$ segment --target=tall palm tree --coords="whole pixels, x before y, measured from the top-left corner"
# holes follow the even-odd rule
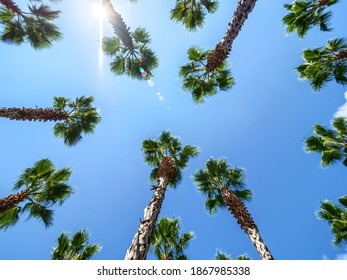
[[[338,2],[338,0],[311,0],[307,1],[295,1],[291,4],[285,4],[284,6],[289,12],[283,17],[282,21],[286,26],[286,30],[288,33],[297,32],[298,36],[302,39],[306,34],[309,29],[314,26],[319,26],[321,31],[331,31],[331,28],[328,27],[328,22],[331,17],[331,12],[325,12],[326,8]]]
[[[343,84],[347,84],[347,45],[344,39],[340,38],[328,40],[326,46],[314,49],[308,49],[304,50],[303,55],[304,63],[296,68],[299,74],[299,78],[307,80],[311,83],[310,84],[315,91],[319,91],[326,83],[334,79],[338,83]]]
[[[108,19],[112,26],[117,37],[105,37],[103,40],[103,47],[104,53],[114,59],[110,64],[111,70],[115,75],[120,75],[125,74],[134,79],[150,79],[153,75],[153,71],[158,65],[158,60],[153,51],[147,46],[151,41],[149,33],[143,28],[137,28],[133,33],[129,32],[130,28],[126,26],[120,14],[116,12],[110,0],[101,0],[106,12]]]
[[[252,11],[256,3],[256,0],[239,0],[237,6],[236,10],[234,12],[232,19],[228,25],[227,31],[221,41],[216,46],[213,52],[210,53],[207,58],[207,63],[206,67],[207,71],[213,71],[220,67],[224,62],[228,56],[231,51],[233,42],[238,35],[242,27],[248,16]]]
[[[77,232],[71,237],[67,234],[63,232],[57,239],[57,246],[53,248],[51,255],[51,260],[87,260],[92,258],[94,254],[100,251],[102,247],[98,244],[91,244],[87,245],[89,240],[89,235],[86,229],[84,229]]]
[[[11,120],[47,121],[60,121],[54,127],[54,134],[58,137],[64,138],[64,142],[67,146],[71,146],[75,145],[83,139],[82,134],[90,134],[94,133],[94,128],[101,120],[96,108],[93,105],[94,97],[87,97],[83,96],[72,101],[68,98],[60,97],[54,97],[53,108],[44,108],[46,109],[38,108],[0,108],[0,117],[7,118]]]
[[[8,44],[20,45],[26,41],[30,43],[33,48],[38,49],[51,47],[53,42],[63,37],[56,25],[52,23],[55,19],[59,17],[60,11],[50,9],[48,5],[43,4],[41,0],[34,1],[36,2],[41,2],[39,6],[34,4],[28,5],[29,12],[23,12],[13,0],[0,0],[0,26],[3,26],[2,31],[0,33],[0,40]],[[52,3],[57,1],[51,0]]]
[[[199,169],[194,175],[194,179],[199,191],[208,197],[205,203],[206,208],[211,214],[216,212],[218,208],[227,208],[235,218],[243,231],[246,233],[253,243],[262,259],[270,260],[274,259],[271,253],[265,244],[256,225],[243,202],[243,201],[250,201],[253,193],[249,190],[244,188],[243,176],[243,169],[236,167],[231,168],[225,159],[215,160],[211,158],[206,163],[206,169],[204,170]]]
[[[196,103],[203,103],[205,98],[215,95],[218,91],[218,90],[225,91],[229,90],[234,84],[234,80],[231,74],[230,69],[227,69],[227,63],[225,62],[221,65],[214,71],[206,71],[206,60],[208,56],[211,51],[204,51],[197,47],[190,47],[187,53],[188,59],[191,61],[180,67],[179,75],[183,81],[183,90],[191,92],[193,99]]]
[[[316,134],[305,139],[305,150],[310,153],[315,152],[321,153],[321,167],[327,167],[333,164],[338,161],[342,161],[345,166],[347,166],[347,118],[338,117],[340,118],[335,118],[332,124],[335,130],[328,129],[321,125],[317,124],[314,125],[314,133]]]
[[[230,260],[232,259],[230,255],[226,254],[226,253],[219,250],[218,250],[216,254],[214,259],[217,260]],[[236,257],[236,260],[251,260],[251,258],[249,258],[245,253],[244,255],[240,255]]]
[[[327,221],[331,226],[331,230],[334,235],[334,244],[339,245],[343,242],[347,242],[347,196],[343,196],[338,199],[340,203],[344,208],[344,209],[340,207],[335,205],[331,202],[327,200],[323,201],[320,206],[320,210],[317,215],[323,220]]]
[[[149,204],[144,211],[144,216],[134,237],[131,244],[126,253],[125,260],[145,260],[150,246],[150,241],[153,230],[157,222],[158,216],[160,212],[162,204],[164,200],[167,187],[176,188],[182,178],[181,171],[186,168],[190,159],[196,157],[199,153],[196,147],[189,145],[182,147],[181,142],[178,137],[172,137],[169,131],[164,131],[156,140],[148,139],[143,141],[142,145],[142,149],[144,156],[144,160],[153,168],[150,175],[150,179],[153,181],[157,181],[157,185],[152,187],[155,191]]]
[[[178,218],[170,219],[164,216],[159,221],[153,231],[151,238],[151,244],[154,253],[159,260],[186,260],[187,256],[184,254],[184,250],[188,247],[190,242],[194,237],[193,232],[187,232],[181,235],[179,232],[181,227],[180,222]]]
[[[176,0],[176,4],[174,8],[170,12],[170,19],[178,22],[182,22],[186,28],[190,31],[195,31],[199,27],[203,27],[206,14],[206,12],[210,13],[214,13],[218,9],[219,3],[218,1],[208,0]]]
[[[4,198],[0,199],[0,229],[6,229],[11,226],[13,226],[19,221],[19,215],[28,212],[28,218],[34,218],[43,222],[46,227],[52,226],[54,211],[50,208],[56,204],[61,205],[73,192],[73,188],[65,183],[68,181],[71,174],[71,170],[67,168],[57,170],[52,162],[47,159],[41,159],[40,161],[36,162],[32,168],[26,168],[22,174],[19,177],[13,188],[14,191],[22,191],[10,195]],[[26,202],[24,206],[20,206],[21,202]]]

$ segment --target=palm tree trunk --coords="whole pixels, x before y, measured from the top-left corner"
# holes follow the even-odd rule
[[[0,117],[9,118],[7,119],[14,120],[20,120],[25,121],[23,120],[36,121],[57,121],[64,120],[68,119],[69,115],[65,112],[55,110],[51,108],[42,109],[40,108],[35,109],[29,108],[0,108]]]
[[[217,69],[225,61],[229,54],[232,48],[233,41],[238,35],[246,19],[253,9],[256,3],[256,0],[239,0],[238,4],[231,21],[230,22],[226,32],[220,43],[216,45],[215,50],[208,56],[207,60],[206,71],[213,71]]]
[[[126,253],[125,260],[145,260],[150,246],[150,240],[155,224],[156,226],[157,221],[161,208],[163,202],[165,197],[165,192],[167,188],[168,182],[168,177],[160,177],[158,180],[158,184],[151,200],[149,204],[144,211],[144,219],[140,223],[140,225],[137,231],[129,248]]]
[[[20,15],[24,14],[22,12],[16,4],[11,0],[0,0],[0,4],[3,4],[5,7],[13,12],[18,14]]]
[[[12,194],[4,198],[1,198],[0,201],[0,213],[4,212],[9,209],[12,208],[17,205],[25,199],[28,195],[28,193],[26,192],[19,192],[21,193],[13,194]]]
[[[222,187],[221,192],[222,196],[228,207],[228,209],[233,215],[237,221],[240,226],[249,237],[262,259],[269,260],[274,260],[273,256],[265,244],[260,234],[258,229],[246,207],[242,201],[242,200],[237,197],[228,187]]]
[[[129,31],[130,28],[126,25],[122,18],[120,14],[116,12],[110,0],[102,0],[102,4],[106,11],[107,16],[109,21],[113,27],[114,31],[124,45],[126,47],[131,50],[135,49],[134,48],[134,45],[131,34]]]

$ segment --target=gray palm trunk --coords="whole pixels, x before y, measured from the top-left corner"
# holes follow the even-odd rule
[[[222,187],[221,192],[222,196],[228,207],[228,209],[233,215],[237,221],[237,222],[251,240],[262,259],[267,260],[274,260],[273,256],[265,244],[256,225],[253,220],[250,214],[241,199],[236,196],[233,191],[226,187]]]
[[[252,11],[255,5],[257,0],[239,0],[236,10],[234,12],[232,19],[229,24],[226,32],[220,43],[216,45],[215,50],[208,56],[207,60],[206,71],[213,71],[217,69],[225,60],[228,56],[232,48],[233,41],[234,41],[241,29],[248,16]]]
[[[158,177],[158,184],[155,188],[155,191],[149,204],[144,210],[144,219],[140,223],[140,225],[133,239],[131,244],[126,253],[125,260],[145,260],[150,246],[150,239],[154,228],[157,222],[161,207],[165,197],[165,193],[167,188],[168,183],[168,179],[165,175],[164,177]]]

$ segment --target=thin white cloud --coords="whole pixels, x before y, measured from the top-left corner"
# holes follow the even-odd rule
[[[345,104],[344,104],[338,108],[337,112],[334,114],[334,118],[340,117],[344,117],[347,118],[347,92],[344,93],[346,101]]]
[[[347,260],[347,250],[346,248],[346,253],[341,253],[336,255],[333,259],[334,260]],[[323,260],[330,260],[330,258],[326,255],[324,254],[322,257]]]

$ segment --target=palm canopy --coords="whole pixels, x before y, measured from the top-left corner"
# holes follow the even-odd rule
[[[329,31],[332,29],[328,27],[328,22],[331,17],[331,12],[325,12],[325,9],[330,6],[340,1],[337,0],[312,0],[308,1],[295,1],[291,4],[285,4],[284,6],[289,12],[283,17],[282,21],[286,26],[286,30],[288,33],[297,32],[298,36],[302,39],[306,34],[309,29],[314,26],[319,26],[321,31]]]
[[[89,235],[86,229],[84,229],[77,232],[71,237],[67,234],[63,232],[58,238],[56,247],[54,247],[51,256],[51,260],[87,260],[92,258],[94,254],[101,250],[101,246],[98,244],[91,244],[87,245],[89,241]]]
[[[316,134],[305,139],[305,150],[310,153],[315,152],[321,153],[321,166],[327,167],[333,164],[338,161],[342,161],[345,166],[347,166],[347,118],[338,117],[340,118],[335,118],[332,124],[335,130],[328,129],[323,126],[318,124],[314,125],[314,133]]]
[[[331,226],[331,230],[334,235],[334,244],[339,245],[344,242],[345,244],[347,241],[347,196],[343,196],[338,199],[343,208],[335,205],[331,202],[327,200],[323,201],[320,206],[320,210],[317,215],[323,220],[327,221]]]
[[[231,74],[231,71],[227,67],[227,63],[225,62],[215,70],[211,71],[206,71],[206,63],[208,55],[211,53],[211,50],[205,51],[195,46],[192,47],[187,50],[187,55],[190,62],[180,67],[179,75],[182,79],[183,83],[183,90],[191,92],[193,100],[197,103],[203,103],[205,98],[217,94],[218,90],[222,91],[226,91],[232,88],[234,84],[234,79]]]
[[[194,237],[193,232],[188,232],[181,235],[179,234],[181,227],[180,222],[178,218],[170,219],[164,216],[160,220],[155,227],[151,236],[151,243],[152,249],[154,253],[159,260],[186,260],[187,256],[184,254],[184,250],[188,247],[190,242]]]
[[[68,98],[60,97],[55,97],[53,107],[56,110],[60,112],[64,112],[69,116],[62,122],[57,123],[54,127],[54,133],[56,137],[64,138],[64,143],[68,146],[73,146],[83,139],[82,134],[90,134],[94,133],[95,126],[101,121],[101,119],[97,111],[97,108],[92,104],[94,101],[94,97],[87,97],[84,96],[77,98],[73,101]]]
[[[328,82],[335,79],[336,82],[340,84],[347,84],[347,45],[344,39],[340,38],[328,40],[326,46],[314,49],[308,49],[304,50],[303,55],[304,63],[296,68],[299,74],[299,78],[307,80],[311,83],[310,84],[315,91],[318,91]]]
[[[176,0],[176,4],[174,8],[170,12],[170,19],[178,22],[182,22],[186,29],[190,31],[195,31],[199,27],[203,27],[206,14],[206,12],[210,13],[214,13],[217,9],[219,5],[219,1],[207,0]]]
[[[144,160],[153,168],[150,177],[151,180],[156,181],[160,175],[161,167],[163,160],[168,159],[169,165],[166,176],[168,176],[168,185],[174,188],[178,185],[182,178],[181,171],[185,169],[190,159],[196,157],[199,153],[198,148],[190,145],[187,145],[182,148],[181,140],[177,137],[173,137],[169,131],[163,131],[157,139],[147,139],[142,142],[142,149],[144,156]]]
[[[217,250],[217,252],[214,258],[216,260],[230,260],[232,259],[231,256],[226,253],[219,250]],[[244,255],[240,255],[236,257],[236,260],[251,260],[251,258],[249,258],[245,253]]]
[[[143,28],[138,28],[131,34],[134,42],[132,49],[123,44],[119,37],[105,37],[103,40],[103,52],[114,60],[110,63],[111,71],[116,75],[122,75],[124,74],[135,79],[150,79],[153,75],[153,71],[158,65],[158,60],[153,51],[148,46],[151,40],[148,32]]]
[[[54,211],[50,208],[56,204],[61,205],[73,192],[73,188],[66,183],[69,179],[72,171],[68,168],[57,170],[52,162],[47,159],[42,159],[35,163],[33,167],[25,169],[18,179],[14,186],[13,190],[17,191],[21,190],[22,199],[27,201],[23,207],[18,205],[20,201],[15,204],[10,204],[9,207],[4,207],[0,213],[0,229],[6,229],[11,226],[13,226],[19,221],[19,214],[28,213],[28,218],[34,218],[43,222],[46,227],[53,225],[53,217]]]
[[[243,188],[245,187],[244,180],[244,174],[243,169],[236,167],[230,167],[225,159],[221,159],[217,160],[210,158],[206,163],[206,169],[202,170],[202,169],[197,170],[193,177],[198,189],[203,195],[207,196],[207,200],[205,202],[205,208],[212,214],[216,212],[220,208],[226,208],[226,201],[222,198],[221,190],[224,188],[232,189],[235,196],[244,201],[250,201],[252,198],[252,193],[250,190]]]
[[[11,0],[0,0],[0,26],[3,26],[2,31],[0,33],[0,40],[8,44],[20,45],[26,41],[35,49],[39,49],[51,47],[53,42],[63,37],[56,25],[52,23],[60,15],[60,11],[53,10],[47,5],[43,4],[41,0],[36,0],[31,2],[39,2],[41,5],[32,4],[28,5],[29,12],[24,12],[18,7],[16,3]],[[58,2],[53,0],[50,2]]]

